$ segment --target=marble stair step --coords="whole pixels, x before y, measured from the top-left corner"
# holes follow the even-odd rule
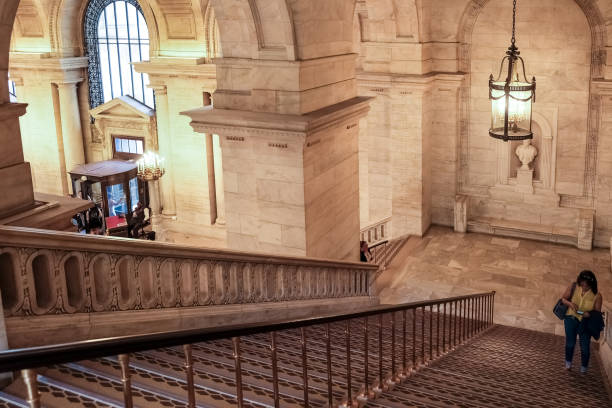
[[[194,378],[195,384],[213,388],[224,393],[236,393],[235,376],[232,367],[216,367],[212,365],[204,366],[198,362],[194,367]],[[171,377],[185,378],[185,373],[182,362],[170,360],[165,356],[161,356],[159,352],[134,353],[130,364],[132,368],[147,370],[155,370],[160,375]],[[271,404],[273,400],[273,393],[271,377],[268,382],[265,376],[257,372],[243,370],[242,377],[243,390],[245,397],[263,404]],[[303,403],[302,399],[303,393],[300,389],[288,391],[288,387],[279,387],[279,393],[283,406],[298,406]],[[324,400],[313,395],[311,403],[315,406],[324,405]]]
[[[0,391],[0,408],[29,408],[29,405],[25,399],[19,398],[11,394],[4,392]]]
[[[108,397],[103,394],[105,400],[96,400],[95,397],[99,393],[93,393],[90,395],[88,389],[72,386],[64,380],[54,381],[45,375],[38,375],[38,389],[40,396],[41,405],[46,408],[113,408],[122,407],[124,404],[116,405],[110,405],[104,402]],[[26,387],[21,378],[20,377],[2,391],[7,394],[15,398],[11,404],[20,407],[23,405],[16,405],[16,401],[26,401],[27,397]],[[27,401],[25,406],[29,408]]]
[[[316,390],[327,398],[327,376],[326,365],[321,365],[318,367],[313,367],[309,358],[308,372],[309,382],[309,390],[313,384]],[[250,364],[262,366],[268,366],[271,362],[269,349],[264,349],[262,353],[258,353],[258,350],[247,350],[243,347],[244,343],[241,341],[242,359],[242,364]],[[200,344],[195,344],[193,348],[193,357],[205,359],[212,353],[225,360],[228,363],[234,364],[232,352],[228,350],[212,349],[210,345]],[[278,355],[279,378],[284,378],[282,373],[290,373],[295,377],[299,376],[299,384],[301,384],[302,375],[301,358],[288,361],[284,359],[282,355]],[[332,392],[335,398],[342,398],[346,393],[346,387],[347,383],[345,379],[346,371],[342,371],[332,364]],[[354,380],[352,389],[354,393],[358,393],[360,390],[357,382]],[[374,380],[374,375],[369,376]]]
[[[308,352],[308,372],[310,377],[314,375],[321,381],[327,381],[327,371],[326,358],[319,356],[325,352],[316,353]],[[346,356],[337,356],[332,358],[332,377],[335,390],[338,385],[342,389],[346,389]],[[270,361],[270,352],[268,347],[264,344],[256,344],[249,347],[245,341],[241,341],[241,347],[243,360],[257,356],[260,362]],[[293,352],[287,348],[286,352],[292,356],[288,360],[285,353],[279,352],[277,356],[278,363],[280,368],[292,368],[301,374],[301,367],[302,363],[301,352]],[[364,377],[363,366],[363,361],[358,361],[353,358],[351,359],[352,367],[351,371],[353,379],[361,379]],[[370,385],[377,379],[378,367],[378,362],[374,360],[369,360],[369,371]],[[198,345],[193,349],[196,350],[202,346],[202,357],[211,352],[206,345]],[[384,369],[385,375],[390,369],[390,359],[388,364],[384,364]],[[232,356],[231,351],[225,351],[227,358]],[[299,350],[299,344],[293,348]],[[358,392],[358,387],[354,389]]]
[[[442,384],[446,386],[449,382],[461,387],[469,388],[473,388],[475,393],[483,393],[488,395],[501,394],[507,396],[512,396],[513,401],[519,406],[531,407],[535,404],[550,403],[556,401],[557,406],[563,406],[565,401],[560,400],[556,394],[550,394],[544,395],[540,392],[542,387],[533,388],[534,393],[531,393],[527,383],[520,383],[510,384],[506,381],[496,381],[475,376],[464,375],[451,371],[440,369],[436,367],[430,367],[419,372],[419,381],[429,381],[427,382]],[[529,392],[528,397],[525,392]]]
[[[111,372],[96,361],[84,361],[77,363],[71,363],[51,368],[46,372],[45,376],[71,387],[96,395],[102,395],[111,400],[121,401],[120,406],[123,406],[123,385],[121,379],[120,370]],[[183,407],[186,402],[185,398],[179,395],[174,395],[159,387],[151,387],[150,384],[142,383],[138,377],[132,376],[132,395],[135,408],[162,407]]]
[[[198,357],[194,357],[194,369],[196,374],[203,371],[208,373],[212,373],[230,378],[234,377],[234,364],[233,360],[216,358],[207,354],[204,358]],[[287,371],[280,367],[278,369],[279,389],[280,393],[286,394],[296,398],[302,398],[303,394],[302,370]],[[244,361],[240,364],[243,371],[243,381],[248,378],[255,385],[268,387],[272,382],[272,370],[271,363],[254,365],[252,362]],[[182,367],[184,360],[182,352],[174,349],[161,349],[148,352],[146,354],[153,355],[157,358],[172,364],[178,367]],[[326,382],[318,378],[310,376],[308,380],[310,398],[318,398],[325,401],[327,396]],[[335,396],[341,398],[341,393]]]

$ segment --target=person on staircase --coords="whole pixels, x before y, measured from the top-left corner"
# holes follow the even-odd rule
[[[586,321],[593,315],[601,312],[602,302],[602,296],[598,291],[597,279],[592,271],[588,270],[583,270],[578,276],[576,282],[571,284],[566,290],[562,297],[562,301],[568,308],[564,321],[566,339],[565,354],[565,366],[566,370],[570,370],[572,366],[573,356],[577,335],[579,339],[581,352],[581,373],[586,373],[588,366],[590,355],[590,345],[591,337],[593,333],[587,329]]]

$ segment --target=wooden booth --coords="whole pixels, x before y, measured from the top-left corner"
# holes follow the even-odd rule
[[[110,233],[119,232],[127,228],[127,219],[139,201],[146,207],[148,206],[148,197],[147,184],[137,178],[137,165],[134,161],[112,160],[79,165],[70,172],[75,197],[90,198],[102,209],[106,218],[106,228]]]

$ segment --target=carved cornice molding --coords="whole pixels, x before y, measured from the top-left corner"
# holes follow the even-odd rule
[[[46,71],[65,71],[86,69],[88,65],[88,57],[51,58],[46,54],[14,53],[16,52],[10,54],[10,63],[9,70],[18,69],[23,70]]]
[[[177,77],[194,78],[216,80],[216,65],[212,64],[206,64],[204,58],[167,58],[159,57],[148,61],[136,62],[132,64],[137,72],[141,73],[145,73],[153,77]]]
[[[454,90],[458,90],[461,86],[466,74],[462,73],[431,73],[422,75],[408,74],[377,73],[362,71],[356,74],[358,87],[367,87],[389,89],[393,89],[394,91],[403,90],[425,91],[436,85],[442,85],[450,87]]]
[[[215,109],[208,107],[182,112],[180,113],[192,118],[191,124],[196,132],[205,133],[214,133],[222,135],[287,138],[294,139],[298,137],[310,136],[329,128],[337,126],[342,126],[350,122],[354,122],[366,115],[369,110],[369,101],[373,98],[367,97],[356,97],[343,102],[303,115],[294,115],[221,109]]]
[[[0,105],[0,121],[11,119],[16,119],[21,116],[25,115],[28,104],[22,103],[5,103]]]

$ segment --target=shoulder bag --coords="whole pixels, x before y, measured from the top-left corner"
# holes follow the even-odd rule
[[[555,305],[553,309],[553,313],[561,320],[565,318],[568,308],[562,301],[562,298],[560,298]],[[575,281],[572,285],[571,294],[570,292],[569,300],[571,300],[576,286],[576,285]]]

